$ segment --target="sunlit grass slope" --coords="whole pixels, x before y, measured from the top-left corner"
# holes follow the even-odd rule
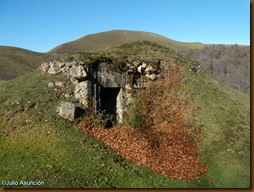
[[[0,82],[0,176],[0,180],[25,180],[29,181],[38,180],[44,181],[44,187],[89,188],[110,188],[114,187],[121,188],[188,188],[192,187],[219,188],[248,188],[250,184],[250,98],[244,94],[221,85],[204,74],[184,70],[183,74],[182,95],[186,97],[192,106],[197,108],[199,121],[203,126],[202,136],[203,140],[200,155],[202,160],[210,169],[207,175],[202,175],[199,179],[189,182],[176,179],[171,179],[155,173],[145,167],[124,159],[98,139],[83,134],[76,126],[76,122],[71,123],[58,117],[55,111],[58,104],[63,97],[63,93],[71,85],[56,91],[48,86],[48,82],[60,80],[65,77],[59,76],[43,75],[38,70],[13,80]],[[108,51],[107,55],[113,54]]]
[[[209,177],[213,178],[213,183],[208,183],[202,184],[203,187],[221,187],[226,188],[231,187],[235,188],[250,187],[250,98],[248,95],[220,84],[203,73],[196,76],[188,72],[183,74],[183,78],[187,81],[183,89],[186,95],[189,95],[189,97],[193,106],[197,107],[199,119],[203,126],[203,139],[201,155],[204,161],[211,169],[208,175]]]

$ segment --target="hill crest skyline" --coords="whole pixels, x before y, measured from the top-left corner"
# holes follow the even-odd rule
[[[188,41],[176,40],[170,37],[165,36],[158,33],[156,33],[148,31],[144,31],[125,29],[113,29],[111,30],[101,31],[93,33],[86,34],[77,38],[75,38],[69,41],[64,41],[64,42],[50,48],[46,51],[37,51],[33,49],[24,47],[22,46],[14,46],[10,44],[1,44],[0,47],[18,48],[34,52],[41,53],[45,53],[52,52],[52,50],[56,49],[66,44],[71,42],[78,41],[88,38],[90,38],[94,36],[101,35],[109,33],[120,33],[118,34],[125,33],[137,33],[155,35],[161,38],[169,39],[170,40],[175,44],[179,44],[183,43],[188,45],[189,44],[195,44],[195,46],[200,45],[202,48],[203,46],[201,45],[217,45],[221,44],[226,45],[232,45],[236,44],[242,46],[251,46],[248,44],[242,44],[234,43],[230,44],[218,43],[206,43],[199,41],[192,41],[194,42]],[[118,44],[121,45],[123,44]],[[174,48],[176,47],[171,47]]]

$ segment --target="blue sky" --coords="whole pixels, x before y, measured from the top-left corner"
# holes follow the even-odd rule
[[[250,45],[250,0],[0,0],[0,45],[5,45],[19,47],[40,52],[45,52],[58,45],[66,42],[74,40],[88,34],[117,29],[144,31],[156,33],[178,41],[191,42],[199,42],[213,44],[239,44]]]

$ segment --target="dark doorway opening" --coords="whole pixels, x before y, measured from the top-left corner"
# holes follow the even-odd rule
[[[117,101],[117,97],[120,91],[120,87],[114,88],[105,88],[101,87],[100,92],[100,109],[106,119],[106,122],[105,127],[109,128],[113,126],[114,122],[116,122],[117,116],[117,107],[116,109]]]

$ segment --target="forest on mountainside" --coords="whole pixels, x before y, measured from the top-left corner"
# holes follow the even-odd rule
[[[250,46],[241,46],[236,44],[232,45],[224,45],[220,44],[218,45],[214,45],[206,46],[201,49],[191,49],[184,51],[185,54],[193,59],[197,60],[200,64],[203,71],[214,78],[218,81],[230,87],[245,93],[249,95],[250,93]]]

